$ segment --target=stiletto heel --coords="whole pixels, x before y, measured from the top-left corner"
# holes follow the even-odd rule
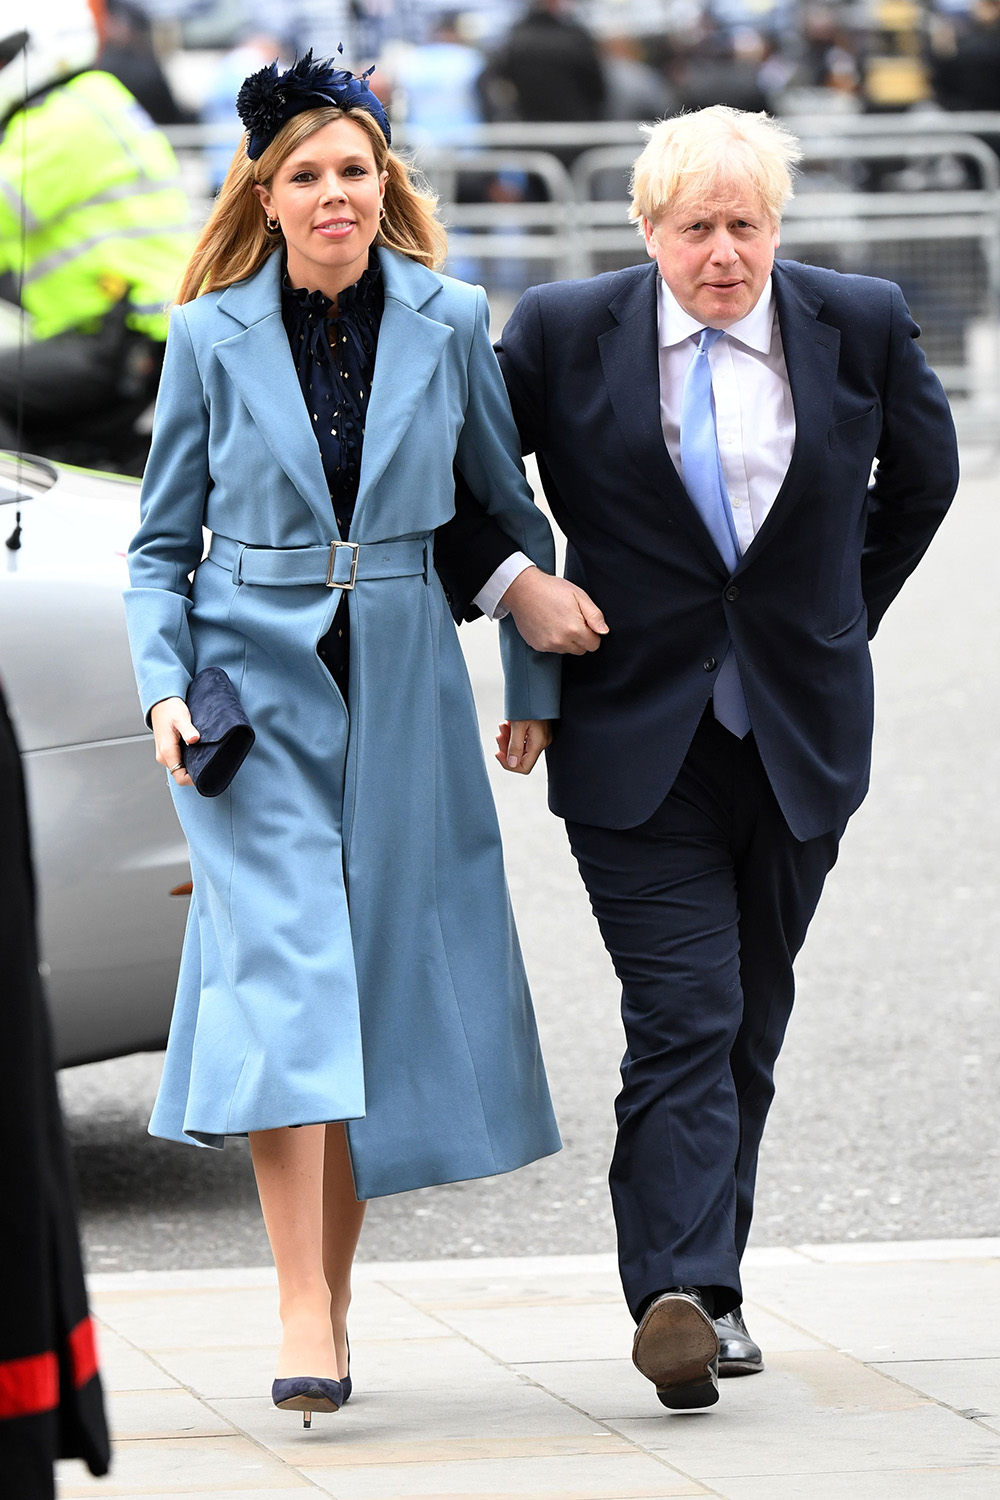
[[[342,1404],[346,1404],[349,1399],[353,1389],[350,1371],[350,1349],[349,1338],[347,1338],[348,1371],[341,1381],[342,1391]]]
[[[294,1377],[274,1380],[271,1395],[274,1406],[283,1410],[294,1410],[303,1412],[303,1428],[311,1429],[313,1412],[328,1413],[337,1412],[345,1399],[343,1385],[339,1380],[321,1377]]]

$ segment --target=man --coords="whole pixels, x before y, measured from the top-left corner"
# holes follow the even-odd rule
[[[762,1356],[742,1323],[739,1263],[750,1227],[757,1156],[794,989],[792,968],[848,818],[867,792],[874,707],[868,640],[944,516],[957,484],[957,448],[946,399],[915,341],[918,332],[896,285],[774,259],[797,150],[793,137],[768,118],[717,106],[657,124],[635,166],[633,213],[655,265],[528,291],[515,308],[498,351],[525,452],[534,451],[552,512],[568,538],[567,577],[588,592],[608,623],[564,662],[562,715],[548,757],[551,808],[562,817],[622,987],[626,1043],[611,1182],[625,1295],[638,1326],[632,1357],[670,1409],[715,1403],[721,1339],[722,1374],[758,1371]],[[502,728],[500,762],[521,771],[530,759]],[[519,578],[502,596],[517,614]]]
[[[189,211],[170,144],[118,80],[95,68],[98,32],[85,0],[19,0],[19,27],[0,37],[0,272],[10,272],[19,301],[32,320],[32,342],[0,352],[0,447],[50,451],[52,443],[93,434],[95,422],[115,433],[146,406],[155,390],[167,329],[165,306],[173,299],[190,248]],[[146,443],[140,440],[137,453],[124,452],[122,465],[140,471]]]

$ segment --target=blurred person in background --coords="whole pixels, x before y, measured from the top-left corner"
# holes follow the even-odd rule
[[[446,12],[440,19],[429,42],[400,50],[393,71],[393,120],[401,122],[409,147],[441,145],[459,149],[472,128],[481,123],[482,115],[477,83],[484,62],[481,52],[463,39],[458,12]],[[492,174],[459,172],[454,177],[455,202],[462,203],[481,203],[489,197],[495,180]],[[460,255],[461,234],[452,232],[448,266],[452,275],[467,281],[479,280],[479,262]]]
[[[171,125],[191,122],[196,117],[178,104],[156,54],[151,23],[144,10],[132,0],[105,0],[101,45],[96,64],[98,69],[115,77],[124,85],[156,124]]]
[[[292,59],[284,41],[276,35],[264,29],[248,28],[237,45],[221,57],[212,72],[201,109],[201,118],[205,124],[230,127],[232,138],[211,146],[206,151],[213,194],[218,193],[231,163],[234,148],[242,133],[242,126],[235,105],[236,95],[244,79],[276,58],[284,68]]]
[[[663,118],[678,108],[677,94],[664,75],[646,61],[639,40],[630,36],[610,36],[602,43],[601,54],[605,77],[605,94],[604,117],[611,120],[636,121]]]
[[[936,46],[932,62],[932,82],[936,100],[946,109],[952,111],[1000,111],[1000,0],[976,0],[966,23],[942,24],[935,33]],[[1000,136],[985,137],[994,151],[1000,154]]]
[[[188,202],[179,184],[177,162],[166,139],[119,81],[96,68],[98,33],[93,14],[82,0],[18,0],[20,15],[0,43],[0,266],[13,275],[20,304],[31,319],[32,341],[0,352],[0,447],[17,444],[45,454],[72,432],[93,434],[97,423],[129,440],[128,427],[153,394],[167,330],[166,303],[174,296],[190,245]]]
[[[394,69],[393,118],[404,125],[410,145],[442,143],[461,144],[464,130],[482,121],[482,109],[476,84],[484,66],[480,50],[464,39],[460,26],[460,12],[449,11],[442,14],[428,42],[400,51]]]
[[[487,118],[498,121],[555,122],[594,121],[603,118],[607,89],[604,70],[594,38],[576,18],[570,0],[535,0],[491,55],[480,81]]]
[[[56,1085],[47,1012],[41,986],[35,928],[35,900],[22,769],[12,727],[0,692],[0,1073],[0,1200],[4,1206],[0,1236],[0,1275],[5,1294],[0,1299],[0,1492],[11,1500],[53,1500],[53,1463],[60,1458],[82,1458],[95,1476],[108,1472],[109,1446],[92,1324],[88,1312],[74,1207],[74,1196]]]
[[[965,23],[943,24],[935,31],[935,49],[932,59],[932,83],[936,100],[948,111],[1000,111],[1000,0],[975,0],[969,19]],[[983,138],[995,153],[1000,157],[1000,135],[984,134]],[[974,169],[973,185],[979,185],[978,171]]]

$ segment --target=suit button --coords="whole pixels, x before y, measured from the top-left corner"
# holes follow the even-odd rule
[[[739,587],[734,584],[730,584],[726,589],[724,593],[725,600],[729,602],[733,602],[738,599],[740,592]]]
[[[710,672],[714,670],[717,664],[715,657],[708,657],[703,663],[703,668],[706,672]]]

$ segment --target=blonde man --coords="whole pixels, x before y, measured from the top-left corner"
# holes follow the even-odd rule
[[[508,321],[499,354],[525,452],[536,451],[550,507],[568,539],[567,576],[590,593],[610,628],[599,649],[565,659],[561,726],[548,755],[551,808],[562,817],[621,984],[626,1041],[611,1184],[625,1297],[638,1325],[632,1357],[667,1408],[707,1407],[718,1400],[717,1375],[759,1371],[763,1357],[742,1323],[739,1264],[750,1226],[758,1151],[793,993],[793,966],[847,821],[867,791],[874,708],[869,639],[946,512],[957,483],[957,449],[946,398],[915,341],[918,331],[895,284],[774,259],[798,150],[793,137],[769,118],[717,106],[655,125],[635,166],[633,214],[653,264],[527,292]]]

